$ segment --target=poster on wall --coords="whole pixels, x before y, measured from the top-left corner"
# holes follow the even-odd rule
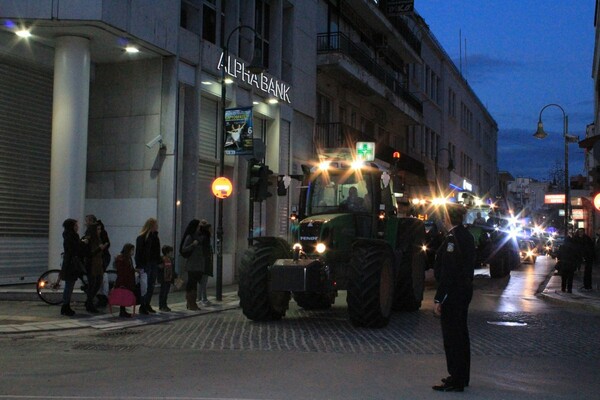
[[[252,107],[246,107],[242,108],[225,109],[225,122],[226,136],[224,150],[227,155],[253,155],[253,118]]]

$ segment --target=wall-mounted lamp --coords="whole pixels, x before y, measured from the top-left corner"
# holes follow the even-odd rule
[[[125,47],[125,52],[132,54],[139,53],[140,51],[137,47],[132,45],[129,45]]]

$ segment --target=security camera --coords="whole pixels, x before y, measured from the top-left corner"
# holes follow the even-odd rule
[[[157,136],[147,143],[146,142],[146,147],[150,149],[156,145],[156,144],[160,144],[160,148],[163,148],[162,137],[162,135],[161,134],[157,135]]]

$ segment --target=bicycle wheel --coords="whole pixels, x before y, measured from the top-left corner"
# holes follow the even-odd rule
[[[64,288],[64,282],[60,278],[60,270],[57,269],[53,270],[49,270],[43,273],[37,281],[37,293],[41,300],[42,300],[48,304],[55,305],[61,304]]]

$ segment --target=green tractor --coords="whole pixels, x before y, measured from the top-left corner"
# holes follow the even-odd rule
[[[298,216],[293,228],[294,244],[278,237],[256,237],[243,257],[239,271],[239,289],[240,305],[246,317],[256,321],[278,320],[284,316],[292,297],[300,307],[309,310],[330,308],[340,290],[346,291],[349,320],[356,326],[376,328],[386,326],[393,310],[417,311],[423,299],[425,268],[425,257],[422,248],[425,237],[424,221],[414,218],[399,217],[393,187],[396,179],[384,168],[373,162],[358,166],[349,160],[336,158],[311,168],[304,165]]]

